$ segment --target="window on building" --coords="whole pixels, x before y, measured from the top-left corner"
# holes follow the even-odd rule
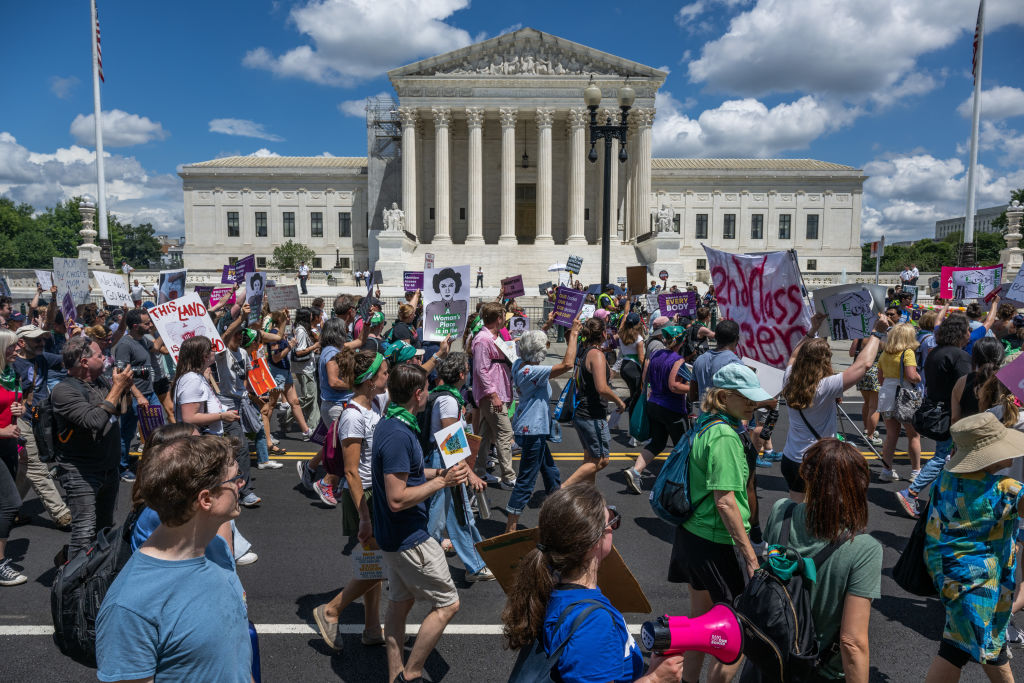
[[[708,214],[704,213],[696,214],[696,239],[708,239]]]
[[[703,270],[707,270],[707,263],[706,259],[700,258],[696,262],[696,269],[699,271]]]
[[[758,240],[763,239],[763,224],[764,214],[751,214],[751,232],[750,236],[752,239]]]
[[[339,267],[343,269],[350,269],[350,258],[346,257],[340,257],[338,263],[339,261]]]
[[[233,256],[228,258],[228,263],[229,265],[233,265],[237,262],[239,257]]]
[[[435,220],[435,211],[434,207],[430,207],[432,208],[429,208],[429,220]]]
[[[779,216],[779,239],[787,240],[791,238],[791,214],[783,214]]]
[[[239,212],[233,211],[229,211],[227,214],[227,221],[228,237],[239,237],[240,233]]]
[[[339,220],[339,237],[351,237],[351,212],[339,212],[338,216]]]
[[[724,219],[723,228],[723,239],[736,239],[736,214],[724,214],[723,219]]]
[[[283,214],[283,236],[287,238],[295,238],[295,213],[290,211],[285,211]]]
[[[313,257],[312,262],[313,268],[319,269],[323,267],[322,262],[322,258],[320,257]]]
[[[584,213],[584,218],[585,222],[590,220],[590,213],[589,208],[585,208]]]
[[[460,207],[459,212],[459,219],[461,220],[465,220],[466,218],[466,211],[465,207]]]
[[[267,261],[266,257],[256,257],[256,267],[258,268],[265,269],[266,267]]]
[[[673,228],[676,233],[679,233],[681,230],[681,214],[674,214],[673,219]]]
[[[807,262],[806,270],[811,271],[817,271],[817,264],[816,259],[808,259]]]
[[[815,240],[819,239],[819,217],[816,213],[807,215],[806,236],[807,240]]]
[[[255,212],[255,219],[256,237],[267,237],[267,212]]]
[[[311,237],[323,237],[323,216],[322,212],[311,212],[310,216],[311,224]]]

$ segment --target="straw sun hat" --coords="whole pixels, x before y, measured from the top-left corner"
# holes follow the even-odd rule
[[[960,474],[977,472],[1002,461],[1024,456],[1024,434],[1014,429],[1005,427],[994,414],[987,411],[963,418],[950,427],[950,432],[956,448],[956,454],[952,456],[946,468],[951,472]]]

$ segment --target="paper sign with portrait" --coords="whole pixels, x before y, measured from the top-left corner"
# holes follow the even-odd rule
[[[261,320],[263,300],[266,293],[266,273],[258,272],[247,273],[245,281],[246,291],[245,296],[250,308],[248,319],[248,324],[252,325],[257,323]]]
[[[158,296],[157,303],[160,304],[175,300],[181,297],[185,294],[185,286],[187,275],[186,269],[178,269],[169,271],[162,271],[159,273],[158,288]]]
[[[468,320],[470,309],[471,286],[469,265],[428,269],[424,273],[424,316],[423,321],[424,337],[425,341],[442,341],[449,336],[458,336],[463,332]]]

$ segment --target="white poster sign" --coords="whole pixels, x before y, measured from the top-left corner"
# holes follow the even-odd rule
[[[93,275],[103,292],[104,297],[107,303],[112,306],[122,306],[133,307],[133,302],[127,284],[123,275],[104,271],[93,271]]]
[[[1005,289],[1000,292],[1001,297],[1005,300],[1020,304],[1024,304],[1024,270],[1019,271],[1014,280],[1010,285],[1003,285]]]
[[[435,433],[434,438],[439,447],[445,467],[452,467],[472,454],[471,452],[466,431],[466,426],[464,422],[460,421]]]
[[[158,296],[157,303],[160,304],[180,298],[185,294],[187,272],[186,268],[168,271],[161,271],[159,275],[158,288]]]
[[[823,303],[829,319],[830,335],[834,340],[863,339],[870,335],[876,317],[873,312],[873,302],[871,293],[864,289],[838,293],[824,299]]]
[[[90,282],[87,261],[83,259],[74,259],[53,257],[53,282],[58,288],[57,296],[60,301],[65,294],[70,292],[74,305],[89,303]]]
[[[424,339],[428,341],[441,341],[450,336],[458,336],[463,332],[468,321],[470,306],[470,265],[426,269],[424,275]]]
[[[816,312],[828,314],[824,303],[826,299],[840,293],[855,292],[863,290],[869,292],[871,296],[875,312],[885,311],[887,305],[886,298],[887,288],[882,285],[861,284],[851,283],[852,284],[839,285],[817,289],[812,292]],[[830,327],[828,319],[822,323],[818,331],[819,336],[830,336]]]
[[[194,292],[148,309],[149,315],[176,362],[181,345],[185,340],[197,336],[206,336],[211,340],[214,352],[219,353],[225,349],[224,343],[199,295]]]
[[[48,291],[53,285],[53,279],[51,271],[43,270],[34,270],[36,280],[39,285],[44,291]]]

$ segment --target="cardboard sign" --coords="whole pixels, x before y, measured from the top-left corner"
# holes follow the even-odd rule
[[[248,374],[247,379],[254,393],[258,396],[264,396],[271,390],[277,387],[276,382],[270,372],[266,358],[258,358],[253,363],[253,367]]]
[[[452,467],[463,460],[469,457],[471,453],[464,422],[460,421],[435,433],[434,438],[439,447],[445,467]]]
[[[65,323],[77,321],[77,310],[70,292],[66,292],[61,301],[60,309],[64,319]]]
[[[469,265],[435,269],[427,269],[424,274],[424,315],[423,319],[424,341],[441,341],[448,337],[462,334],[469,318],[471,281]]]
[[[566,270],[574,274],[578,275],[580,272],[583,260],[584,259],[580,256],[571,255],[568,259],[566,266]]]
[[[415,292],[423,289],[424,277],[423,271],[403,271],[403,289],[407,292]]]
[[[137,411],[141,435],[144,442],[149,440],[152,434],[156,429],[165,424],[165,414],[162,405],[147,405],[137,405]]]
[[[11,297],[11,291],[7,281],[6,277],[0,276],[0,295]]]
[[[548,282],[541,283],[538,287],[539,293],[541,296],[545,296],[548,290],[554,286],[553,282],[548,281]]]
[[[518,339],[526,332],[530,330],[530,320],[524,315],[516,315],[509,320],[508,329],[510,334],[514,339]]]
[[[784,371],[744,357],[743,364],[753,370],[761,387],[773,397],[778,396],[781,392],[784,386],[783,380],[785,375]]]
[[[246,291],[246,303],[250,305],[250,310],[247,321],[250,326],[258,323],[262,316],[262,311],[263,301],[266,291],[266,277],[264,273],[258,272],[251,272],[246,275],[245,283]]]
[[[103,271],[93,271],[93,276],[101,288],[105,299],[108,304],[112,306],[126,306],[130,308],[134,306],[126,281],[122,275]]]
[[[556,294],[554,314],[554,323],[567,328],[571,328],[574,320],[585,302],[586,293],[564,287],[559,287]]]
[[[940,296],[947,299],[984,299],[987,294],[999,285],[1002,275],[1002,264],[984,267],[970,267],[958,268],[945,266],[941,268],[941,285]]]
[[[380,580],[384,578],[383,565],[383,552],[378,548],[371,548],[366,545],[359,544],[353,551],[352,555],[354,566],[354,578],[361,580]]]
[[[33,270],[38,284],[44,291],[48,291],[53,285],[53,279],[51,271],[41,270]]]
[[[579,319],[582,323],[588,320],[594,316],[596,312],[596,306],[593,304],[585,304],[580,308],[579,315]]]
[[[278,285],[267,287],[265,293],[267,299],[271,310],[276,311],[287,309],[293,311],[301,307],[301,304],[297,285]]]
[[[647,287],[647,268],[644,266],[632,266],[626,268],[627,272],[626,278],[628,293],[632,295],[640,295],[646,293]]]
[[[164,271],[160,271],[158,282],[158,294],[157,303],[160,304],[175,300],[183,296],[185,292],[187,273],[186,269],[176,269],[178,270]]]
[[[830,335],[834,340],[862,339],[869,336],[877,318],[874,312],[871,292],[863,289],[838,293],[823,299],[823,304],[829,317]]]
[[[194,292],[149,309],[149,315],[176,363],[181,345],[185,340],[197,336],[205,336],[211,340],[214,353],[219,353],[225,350],[224,343],[199,295]]]
[[[680,292],[676,293],[662,293],[657,296],[658,308],[663,315],[670,317],[681,314],[692,318],[696,316],[697,300],[697,296],[696,292]]]
[[[53,257],[53,282],[58,288],[57,296],[62,301],[64,295],[70,293],[73,305],[89,303],[89,281],[88,265],[85,259]]]
[[[501,280],[502,292],[503,299],[514,299],[520,297],[525,296],[525,291],[522,275],[518,275],[507,278]]]
[[[476,548],[506,594],[513,589],[516,573],[521,562],[528,552],[535,550],[538,539],[538,528],[531,528],[508,533],[486,539],[476,544]],[[651,606],[640,585],[623,560],[615,546],[600,564],[597,581],[600,590],[613,606],[622,613],[632,613],[649,614]]]

